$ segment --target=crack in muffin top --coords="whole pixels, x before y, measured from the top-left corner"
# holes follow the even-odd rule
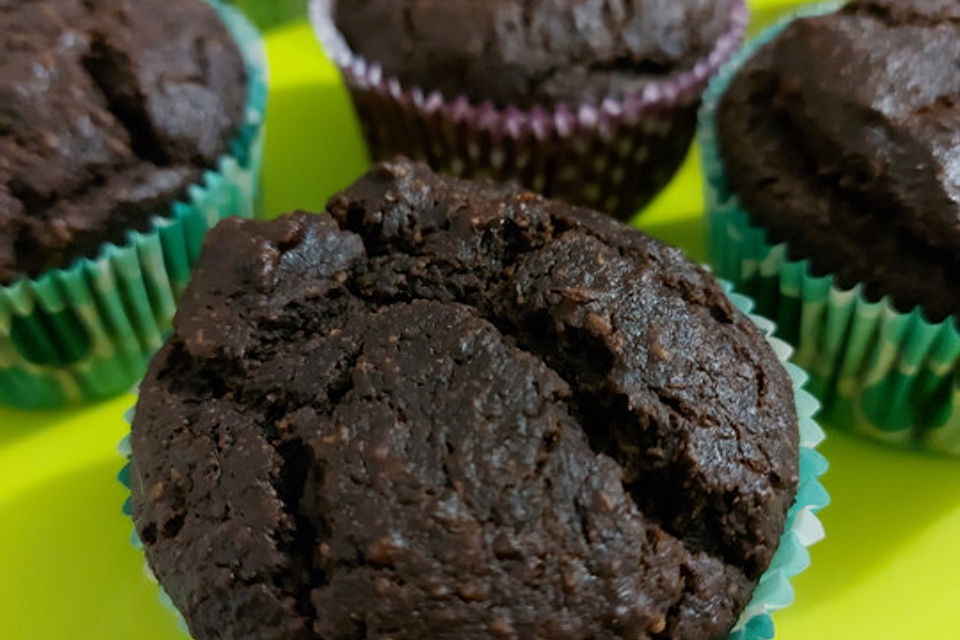
[[[428,91],[439,91],[450,100],[464,94],[476,102],[490,100],[502,107],[513,105],[521,107],[596,104],[611,96],[618,99],[641,91],[647,83],[690,70],[708,55],[730,27],[734,0],[441,0],[334,0],[335,22],[353,50],[408,85],[417,85]]]
[[[151,566],[198,638],[302,639],[702,639],[725,638],[775,552],[798,482],[798,430],[791,381],[762,335],[727,299],[714,279],[676,250],[592,212],[552,202],[510,186],[460,181],[435,175],[426,166],[399,160],[377,166],[327,205],[327,214],[296,213],[267,223],[227,219],[208,235],[196,274],[178,309],[173,336],[154,360],[141,389],[132,432],[132,487],[135,522]]]
[[[50,268],[66,267],[75,257],[93,256],[104,242],[122,242],[129,231],[147,229],[151,216],[161,213],[225,153],[241,125],[247,95],[243,57],[214,9],[202,0],[0,0],[0,18],[4,25],[0,39],[0,284],[7,284],[24,275],[35,276]]]

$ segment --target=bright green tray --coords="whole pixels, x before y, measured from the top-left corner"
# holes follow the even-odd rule
[[[144,578],[142,556],[129,546],[130,522],[119,513],[125,495],[115,476],[124,462],[114,448],[126,429],[122,416],[133,400],[126,397],[82,410],[36,413],[0,410],[0,640],[185,640],[169,612],[157,601],[155,588]],[[813,566],[796,580],[797,603],[775,616],[779,640],[952,640],[960,637],[960,618],[954,614],[960,590],[960,462],[892,451],[834,432],[820,450],[832,463],[825,480],[833,505],[822,513],[828,539],[812,548]],[[295,208],[320,209],[327,196],[356,177],[365,166],[358,130],[334,71],[326,65],[306,25],[296,22],[269,34],[268,45],[273,65],[265,172],[265,210],[274,214]],[[694,258],[703,260],[699,172],[693,161],[639,222],[643,229],[688,249]],[[791,0],[754,2],[769,8],[789,6]]]

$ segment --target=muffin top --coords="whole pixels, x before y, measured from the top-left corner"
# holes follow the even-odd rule
[[[150,218],[175,199],[227,150],[242,121],[246,94],[245,70],[240,52],[214,9],[200,0],[0,0],[0,165],[0,284],[69,264],[76,257],[94,255],[104,242],[120,242],[128,230],[148,228]]]
[[[960,111],[957,102],[960,91],[960,0],[864,0],[852,2],[834,14],[797,20],[747,62],[736,76],[720,104],[718,118],[719,141],[729,183],[756,221],[770,231],[773,241],[788,241],[795,258],[810,258],[817,273],[837,272],[844,287],[863,281],[873,298],[889,294],[903,311],[919,304],[935,320],[960,312]]]
[[[596,213],[571,208],[510,187],[440,178],[421,165],[398,161],[377,166],[327,205],[327,215],[298,213],[269,222],[227,220],[208,234],[197,272],[178,309],[173,336],[156,357],[144,382],[133,425],[131,478],[136,527],[152,568],[198,638],[448,639],[725,638],[777,547],[798,478],[798,429],[790,379],[760,332],[729,302],[716,282],[677,251]]]
[[[731,12],[736,0],[479,0],[335,0],[335,22],[353,50],[368,60],[379,63],[387,74],[398,77],[402,83],[440,92],[451,99],[464,94],[478,103],[489,99],[500,106],[567,105],[598,104],[608,97],[619,98],[642,91],[645,85],[689,70],[711,52],[720,37],[731,29]]]

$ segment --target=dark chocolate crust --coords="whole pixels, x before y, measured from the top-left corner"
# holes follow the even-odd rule
[[[298,213],[269,222],[227,220],[209,233],[195,278],[183,297],[172,338],[156,357],[144,382],[133,426],[132,490],[135,522],[150,564],[198,639],[317,639],[715,639],[725,638],[777,547],[798,480],[798,431],[791,382],[761,333],[729,302],[715,280],[676,250],[594,212],[571,208],[510,187],[440,178],[422,165],[398,161],[379,165],[327,205],[328,216]]]
[[[159,214],[223,154],[238,131],[247,95],[242,56],[214,9],[200,0],[0,0],[0,198],[0,283],[8,283],[24,275],[34,276],[48,269],[67,266],[75,257],[94,255],[104,242],[122,242],[127,231],[147,229],[151,216]]]
[[[960,3],[955,0],[853,1],[835,14],[798,20],[762,49],[738,73],[720,105],[718,118],[719,140],[729,183],[757,224],[768,229],[773,242],[788,241],[795,258],[810,258],[817,273],[837,273],[843,286],[864,282],[872,299],[889,295],[904,312],[918,305],[937,320],[960,312],[960,115],[957,101],[960,94]]]
[[[476,102],[490,100],[500,106],[567,105],[598,104],[608,97],[619,98],[641,91],[647,83],[690,70],[711,52],[719,38],[730,29],[733,0],[525,0],[335,0],[335,21],[353,50],[408,85],[417,85],[428,91],[438,90],[449,99],[465,94]]]

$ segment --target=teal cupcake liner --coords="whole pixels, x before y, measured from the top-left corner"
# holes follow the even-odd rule
[[[148,580],[158,587],[158,599],[163,606],[174,615],[178,625],[187,637],[191,636],[185,620],[167,593],[160,584],[148,563],[144,560],[143,569],[144,574]],[[129,434],[118,443],[117,451],[128,461],[117,475],[118,480],[127,491],[131,490],[130,469],[130,460],[132,456],[132,451]],[[145,550],[134,526],[129,540],[131,545],[137,550],[142,552]],[[127,497],[122,507],[122,514],[132,519],[133,515],[131,498]],[[132,424],[134,411],[132,406],[126,413],[124,417],[128,424]]]
[[[122,244],[105,243],[96,257],[79,259],[65,269],[52,269],[32,279],[25,278],[0,289],[0,404],[26,408],[50,408],[104,398],[129,390],[142,375],[152,354],[159,348],[171,327],[176,301],[190,278],[205,232],[223,218],[233,215],[253,217],[257,204],[267,96],[267,61],[260,34],[236,9],[212,0],[243,53],[248,79],[248,97],[244,121],[228,155],[220,157],[215,170],[206,171],[201,182],[190,187],[184,201],[174,203],[170,210],[154,217],[147,232],[130,232]]]
[[[754,314],[755,302],[748,296],[735,292],[732,283],[720,280],[733,305],[746,314],[763,333],[789,374],[793,384],[800,436],[799,467],[799,483],[796,497],[788,513],[784,532],[771,564],[761,578],[752,598],[730,635],[728,640],[772,640],[775,635],[771,614],[792,604],[794,593],[790,580],[810,566],[809,547],[824,539],[825,532],[817,514],[829,504],[831,498],[819,480],[829,468],[828,462],[816,449],[825,438],[825,434],[814,418],[820,410],[820,402],[806,388],[810,376],[793,361],[794,349],[776,336],[775,322]]]
[[[770,320],[752,314],[754,302],[746,296],[734,293],[731,283],[721,282],[726,293],[733,304],[748,316],[763,333],[792,380],[799,426],[800,447],[799,456],[799,481],[797,494],[788,514],[780,544],[769,567],[760,580],[751,600],[727,640],[772,640],[774,636],[773,612],[788,606],[795,600],[790,580],[810,566],[808,547],[824,539],[825,533],[817,514],[830,503],[829,495],[819,481],[830,465],[816,449],[826,436],[814,419],[820,408],[818,400],[804,388],[809,378],[802,369],[790,361],[794,349],[774,335],[776,326]],[[145,575],[158,586],[160,600],[177,618],[185,634],[189,636],[188,628],[182,616],[145,562]],[[118,450],[127,461],[117,478],[129,492],[130,486],[130,458],[132,453],[128,434],[118,445]],[[134,526],[130,539],[133,546],[142,552],[143,546]],[[132,504],[129,496],[123,506],[123,514],[132,518]],[[126,414],[127,421],[132,424],[134,412],[132,407]]]
[[[775,320],[780,329],[779,335],[797,348],[796,362],[811,374],[810,388],[824,403],[824,422],[897,446],[960,455],[960,332],[956,315],[938,324],[928,320],[921,308],[900,312],[888,296],[878,301],[869,299],[862,283],[848,289],[841,286],[834,275],[816,276],[809,261],[792,259],[789,243],[771,244],[763,227],[755,226],[726,181],[724,167],[717,143],[716,116],[718,104],[738,69],[762,46],[771,40],[790,23],[789,19],[762,33],[729,63],[713,81],[704,96],[699,128],[705,180],[709,259],[717,274],[757,301],[758,312]],[[801,15],[816,15],[836,9],[836,3],[805,9]]]

